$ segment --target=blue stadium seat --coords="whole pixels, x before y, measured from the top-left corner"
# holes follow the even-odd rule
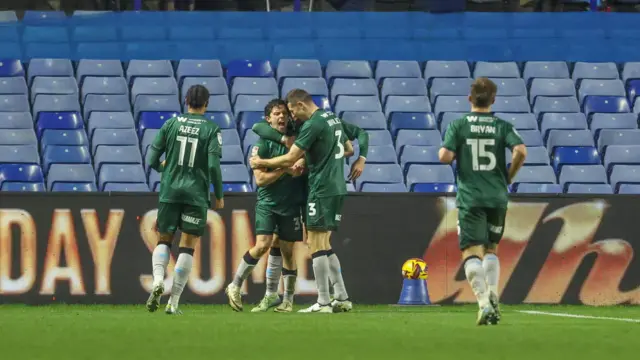
[[[134,104],[134,119],[138,119],[141,112],[169,112],[180,113],[181,107],[177,95],[139,95]]]
[[[391,114],[389,122],[390,122],[390,130],[393,137],[396,137],[399,130],[404,129],[413,129],[417,130],[430,129],[437,129],[437,123],[433,114],[426,112],[396,112]]]
[[[273,98],[277,98],[279,94],[278,87],[274,78],[258,78],[236,77],[231,88],[231,98],[233,105],[237,101],[238,95],[267,95]]]
[[[67,130],[84,129],[84,123],[79,113],[75,112],[41,112],[38,117],[36,128],[37,136],[40,138],[42,134],[45,130]]]
[[[474,71],[474,78],[484,77],[493,78],[520,78],[520,70],[515,62],[488,62],[480,61],[476,63]]]
[[[65,191],[53,187],[59,183],[73,183],[92,184],[95,189],[96,177],[93,168],[90,164],[54,164],[50,166],[46,181],[48,191]]]
[[[205,116],[208,120],[216,124],[223,129],[230,129],[235,128],[236,125],[234,120],[232,120],[232,115],[228,112],[206,112]]]
[[[529,61],[524,65],[523,78],[529,84],[533,78],[558,79],[568,79],[570,76],[568,67],[566,62],[554,61],[555,62],[541,61]]]
[[[11,163],[34,164],[40,164],[40,159],[37,147],[37,145],[0,145],[0,163]]]
[[[135,125],[133,118],[130,112],[93,112],[90,116],[87,122],[88,132],[89,136],[93,135],[94,130],[98,128],[109,129],[133,129]]]
[[[617,191],[622,184],[640,184],[640,166],[636,165],[614,165],[611,172],[610,179],[610,183],[615,190]]]
[[[526,193],[549,194],[558,194],[562,193],[562,187],[557,184],[551,184],[529,183],[520,183],[517,187],[517,193]]]
[[[611,129],[604,129],[600,131],[600,135],[597,142],[598,151],[602,154],[606,154],[607,146],[614,145],[635,145],[640,144],[640,130],[636,129],[623,130]]]
[[[494,115],[497,117],[509,122],[512,123],[517,130],[538,130],[538,124],[534,115],[529,113],[502,113],[496,112]]]
[[[141,145],[141,150],[143,159],[146,158],[146,155],[149,147],[153,142],[159,132],[159,129],[148,129],[144,134],[141,139],[140,141]]]
[[[538,118],[546,113],[580,113],[580,106],[575,96],[559,97],[550,97],[540,96],[536,98],[535,103],[533,107],[533,111]]]
[[[335,104],[335,111],[338,116],[341,116],[343,112],[348,111],[363,111],[367,112],[376,111],[382,111],[382,107],[379,100],[377,96],[360,96],[340,95]]]
[[[375,70],[375,79],[378,84],[382,83],[385,79],[392,78],[422,78],[422,75],[420,67],[417,61],[401,61],[379,60]]]
[[[150,170],[149,172],[148,181],[149,187],[154,191],[159,191],[159,187],[161,180],[161,175],[157,172],[154,170]]]
[[[141,112],[138,122],[138,136],[142,137],[147,129],[159,129],[163,126],[165,122],[179,114],[175,112]]]
[[[555,184],[557,183],[556,176],[552,167],[550,166],[534,166],[524,165],[520,170],[513,181],[514,184],[525,183],[544,183]]]
[[[222,138],[222,142],[223,146],[232,145],[241,145],[240,138],[238,135],[238,132],[234,129],[229,129],[227,130],[221,130]],[[247,134],[251,134],[253,132],[251,132]]]
[[[613,166],[618,164],[633,165],[640,165],[640,144],[636,145],[612,145],[608,146],[604,158],[604,164],[607,171],[611,171]]]
[[[640,194],[640,183],[636,184],[625,184],[623,183],[619,185],[616,193],[619,194]]]
[[[400,157],[400,163],[404,173],[406,173],[410,165],[415,164],[432,164],[439,165],[441,164],[438,157],[439,146],[422,146],[408,145],[404,147],[404,148]]]
[[[97,148],[102,145],[113,146],[124,146],[128,145],[135,146],[139,146],[138,138],[135,131],[132,129],[96,129],[93,134],[91,141],[91,150],[93,155],[95,156]]]
[[[546,139],[550,130],[556,129],[561,130],[579,130],[588,129],[587,120],[584,114],[580,113],[547,113],[542,116],[542,119],[540,125],[542,135],[544,139]]]
[[[240,60],[232,60],[227,66],[227,81],[231,84],[234,78],[239,77],[267,77],[269,78],[274,76],[273,70],[270,61]]]
[[[91,156],[87,146],[76,146],[56,145],[52,145],[47,147],[42,156],[43,169],[45,173],[48,173],[49,169],[52,164],[91,164]]]
[[[222,147],[222,153],[221,164],[245,164],[244,155],[242,149],[239,145],[228,145]]]
[[[431,60],[426,63],[424,74],[424,78],[429,84],[433,78],[438,78],[442,77],[447,78],[470,78],[471,75],[468,63],[465,61],[447,61]]]
[[[442,141],[440,132],[436,130],[399,130],[395,143],[398,154],[401,155],[404,146],[408,145],[429,146],[440,146]]]
[[[242,139],[246,135],[247,131],[251,130],[253,125],[264,120],[264,113],[255,111],[248,111],[246,112],[242,112],[238,118],[238,125],[239,133]]]
[[[511,113],[531,113],[531,108],[527,99],[525,96],[496,96],[495,101],[491,109],[496,112]]]
[[[23,43],[24,53],[24,59],[42,58],[57,57],[66,59],[71,58],[72,54],[71,46],[69,42],[59,43],[41,42],[35,43]]]
[[[284,79],[282,83],[281,92],[281,97],[285,98],[288,93],[292,90],[297,88],[302,89],[306,91],[311,95],[319,95],[329,97],[329,91],[325,80],[321,77],[311,78],[293,77],[289,77]]]
[[[628,95],[628,99],[630,103],[635,103],[635,102],[637,98],[640,94],[640,80],[631,80],[627,83],[626,88]]]
[[[619,73],[615,63],[595,63],[577,62],[574,66],[572,77],[573,81],[579,82],[583,79],[598,79],[602,80],[611,79],[619,79]]]
[[[594,96],[592,97],[587,97],[584,102],[584,112],[587,116],[591,116],[594,113],[626,113],[631,112],[627,99],[623,96],[615,97],[617,96]]]
[[[231,104],[230,104],[228,95],[211,95],[209,99],[209,104],[207,108],[208,112],[224,112],[231,113],[232,111]]]
[[[434,108],[434,113],[437,119],[441,119],[441,115],[445,112],[470,112],[471,108],[470,104],[468,100],[467,96],[439,96],[435,103]]]
[[[424,113],[431,112],[431,106],[427,97],[428,96],[399,96],[393,95],[388,97],[384,107],[385,114],[389,119],[393,113],[411,113],[422,112]]]
[[[258,135],[256,134],[252,131],[246,133],[244,138],[242,141],[243,150],[245,150],[245,155],[249,155],[249,151],[252,146],[256,144],[259,139]],[[228,145],[230,145],[226,143],[224,143],[224,138],[223,140],[223,144]],[[239,139],[238,137],[238,141],[239,143]]]
[[[39,112],[75,112],[80,113],[81,110],[77,94],[75,95],[41,95],[36,98],[33,107],[33,115],[37,122]]]
[[[368,132],[369,136],[369,146],[376,146],[389,145],[393,143],[390,133],[386,130],[370,130],[366,132]]]
[[[80,85],[84,82],[86,77],[100,77],[98,78],[107,77],[124,77],[124,72],[121,64],[119,60],[104,60],[82,59],[78,62],[77,75]]]
[[[331,111],[332,109],[331,105],[329,101],[328,97],[323,96],[319,96],[315,95],[317,96],[312,96],[312,98],[314,102],[319,108],[324,110],[327,111]]]
[[[31,129],[12,129],[0,131],[0,145],[37,145],[38,141],[35,132]]]
[[[623,65],[622,74],[622,79],[626,85],[630,79],[631,80],[640,79],[640,62],[628,62]]]
[[[411,191],[411,192],[424,193],[456,193],[457,189],[455,184],[443,183],[415,183]]]
[[[250,182],[249,174],[246,166],[241,164],[235,165],[221,165],[222,174],[222,178],[224,183],[244,183],[249,184]]]
[[[8,42],[4,41],[0,43],[3,49],[3,56],[7,58],[14,59],[23,57],[23,51],[20,43],[18,43],[17,39],[12,42]],[[17,38],[18,32],[17,27],[11,27],[12,31]],[[0,36],[3,36],[2,30],[7,28],[0,27]]]
[[[414,185],[420,183],[438,183],[451,184],[455,183],[454,173],[450,165],[427,165],[415,164],[409,166],[406,176],[406,183],[410,190],[413,190]]]
[[[18,50],[17,54],[8,53],[5,57],[13,59],[16,58],[21,58],[22,56],[20,52],[20,31],[22,27],[14,23],[15,24],[3,24],[0,27],[0,41],[2,41],[6,44],[11,44],[15,47],[14,50]]]
[[[75,146],[88,146],[89,143],[86,132],[83,130],[49,130],[43,133],[40,144],[41,149],[44,153],[48,146],[58,145]]]
[[[22,20],[24,24],[29,25],[36,25],[40,26],[49,25],[64,24],[67,20],[65,13],[61,11],[44,11],[28,10],[24,12],[24,16]]]
[[[66,59],[31,59],[27,73],[28,84],[31,85],[35,77],[43,76],[50,77],[74,77],[74,70],[70,60]]]
[[[2,95],[3,100],[0,104],[0,112],[30,112],[29,101],[27,95]]]
[[[283,79],[300,77],[307,78],[322,77],[322,69],[319,60],[301,59],[281,59],[278,64],[276,77],[278,84],[282,84]]]
[[[468,96],[470,92],[472,80],[471,78],[434,78],[432,81],[430,91],[430,98],[433,103],[435,103],[438,96]]]
[[[99,189],[103,192],[107,183],[146,183],[146,176],[141,164],[103,164],[98,172],[99,176],[98,175]]]
[[[525,162],[528,165],[550,165],[550,161],[549,154],[544,146],[532,146],[527,148],[527,156]],[[506,162],[509,167],[512,159],[512,152],[508,149],[505,150]]]
[[[608,184],[592,184],[570,183],[567,189],[567,193],[578,194],[613,194],[613,188]]]
[[[560,171],[559,178],[559,182],[562,187],[566,191],[569,184],[574,183],[589,183],[606,184],[608,183],[605,168],[601,165],[564,165]]]
[[[4,59],[0,64],[0,77],[24,77],[25,73],[24,68],[20,60],[14,59]]]
[[[182,104],[184,104],[186,97],[187,92],[190,87],[196,85],[203,85],[209,91],[210,95],[229,95],[229,89],[226,80],[221,77],[185,77],[182,82],[180,99]]]
[[[385,116],[380,112],[344,112],[341,118],[344,121],[358,126],[363,129],[370,129],[377,130],[382,129],[387,130],[387,122]]]
[[[5,95],[24,95],[28,94],[28,89],[24,77],[12,77],[0,78],[0,94]]]
[[[367,164],[377,164],[375,163],[384,164],[396,164],[398,163],[394,149],[392,145],[385,145],[381,146],[370,146],[369,151],[367,157]]]
[[[89,94],[112,95],[129,95],[129,89],[126,80],[121,77],[102,77],[86,76],[82,84],[81,93],[81,98],[84,105]]]
[[[13,11],[0,11],[0,23],[5,24],[18,22],[18,18],[15,12]]]
[[[91,182],[55,182],[52,187],[49,191],[58,192],[94,192],[98,191],[95,183]]]
[[[585,129],[583,130],[550,130],[547,140],[546,146],[550,154],[552,154],[556,147],[565,146],[572,146],[593,147],[595,146],[591,132]]]
[[[224,192],[252,192],[253,190],[251,184],[241,183],[223,183],[223,186]],[[211,187],[211,192],[213,192],[213,184]]]
[[[142,164],[143,162],[140,152],[137,146],[133,145],[126,146],[101,146],[97,147],[94,157],[94,166],[99,173],[103,165],[110,164]]]
[[[531,83],[529,98],[531,103],[535,105],[536,98],[540,96],[549,97],[575,97],[576,93],[576,89],[573,80],[569,79],[554,79],[534,78]]]
[[[146,183],[123,183],[112,182],[105,184],[103,191],[108,192],[150,192],[149,187]]]
[[[33,121],[30,112],[0,112],[0,129],[33,129]]]
[[[364,183],[360,191],[365,192],[373,192],[390,193],[407,192],[406,186],[401,182],[397,183]]]
[[[0,191],[13,192],[42,192],[46,190],[45,186],[43,182],[6,182],[0,187]]]
[[[71,28],[71,33],[72,41],[77,43],[86,42],[91,42],[95,43],[104,42],[114,42],[118,41],[118,28],[114,27],[104,26],[83,26],[79,25]]]
[[[590,125],[592,132],[597,140],[602,129],[637,129],[637,115],[629,113],[613,114],[601,114],[597,113],[593,114]]]
[[[553,166],[558,174],[561,170],[564,165],[594,165],[601,164],[601,160],[597,150],[595,147],[566,146],[558,146],[553,152]]]
[[[167,41],[167,28],[163,26],[151,25],[123,24],[120,28],[121,39],[125,42],[148,41]]]
[[[621,80],[596,80],[586,79],[581,82],[578,93],[580,103],[583,104],[587,97],[596,96],[612,96],[625,97],[626,94],[624,86]]]
[[[23,29],[22,39],[23,43],[36,43],[40,42],[45,43],[65,43],[70,41],[69,36],[67,28],[63,26],[25,26]]]
[[[83,118],[88,119],[92,112],[131,112],[131,106],[129,102],[129,97],[126,95],[109,95],[87,94],[84,101]]]
[[[382,81],[381,96],[384,105],[389,96],[428,96],[428,91],[426,85],[423,79],[419,78],[387,78]]]
[[[180,60],[176,72],[178,81],[181,85],[185,77],[203,77],[210,78],[223,77],[223,71],[222,66],[219,60],[197,60],[184,59]]]
[[[463,117],[468,114],[466,113],[468,112],[446,112],[442,114],[440,121],[440,129],[441,133],[445,133],[449,125],[454,121]]]
[[[336,78],[331,85],[331,103],[335,104],[339,96],[373,96],[378,97],[378,88],[374,79],[354,79]]]
[[[526,85],[523,79],[517,78],[495,78],[491,79],[497,86],[497,96],[527,96],[527,90]]]
[[[171,63],[167,60],[137,60],[135,59],[130,61],[126,70],[126,78],[130,85],[138,77],[174,77],[174,72]]]
[[[373,72],[369,63],[365,61],[330,60],[327,64],[325,72],[325,76],[328,83],[331,86],[335,78],[360,79],[369,78],[373,78]]]
[[[0,164],[0,185],[2,189],[9,184],[14,183],[41,183],[45,180],[42,171],[39,165],[15,164]]]
[[[263,112],[265,107],[274,97],[270,95],[238,95],[234,107],[234,112],[237,118],[242,112]]]
[[[363,184],[368,183],[402,183],[403,179],[402,172],[398,164],[371,164],[366,167],[356,184],[357,191],[362,191]]]
[[[150,77],[146,78],[137,78],[133,81],[133,85],[131,89],[131,102],[134,103],[139,95],[178,95],[178,90],[176,81],[173,77],[158,78]]]

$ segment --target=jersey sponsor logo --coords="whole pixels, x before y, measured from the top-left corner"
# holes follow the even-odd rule
[[[220,146],[222,146],[222,134],[219,132],[218,131],[217,138]]]
[[[498,234],[502,233],[503,229],[503,227],[501,226],[497,226],[489,224],[489,231],[494,233]]]
[[[476,116],[467,116],[467,121],[472,122],[476,122],[478,121],[478,117]]]
[[[196,127],[187,126],[181,125],[179,128],[179,132],[186,134],[194,135],[198,135],[199,133],[200,128]]]
[[[489,134],[496,134],[496,129],[494,126],[484,125],[471,125],[470,127],[470,131],[474,133]]]
[[[202,219],[199,219],[191,216],[185,215],[184,214],[181,216],[181,220],[187,223],[193,224],[198,226]]]
[[[341,214],[336,214],[335,217],[335,221],[341,221],[341,216],[342,218]]]
[[[189,119],[188,118],[180,116],[177,119],[178,122],[185,122]]]

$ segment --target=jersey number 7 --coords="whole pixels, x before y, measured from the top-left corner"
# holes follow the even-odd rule
[[[473,171],[491,171],[495,169],[496,165],[496,158],[493,152],[487,149],[487,146],[495,146],[495,139],[467,139],[466,142],[467,145],[471,146],[472,160],[472,167]],[[488,164],[479,164],[481,158],[488,159]]]
[[[183,166],[187,143],[190,143],[191,145],[190,153],[189,154],[188,167],[193,167],[195,162],[196,153],[198,142],[198,138],[191,138],[183,136],[177,136],[176,139],[180,144],[178,164],[179,166]]]

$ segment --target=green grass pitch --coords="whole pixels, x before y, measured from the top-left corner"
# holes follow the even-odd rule
[[[356,306],[352,313],[330,314],[304,314],[250,313],[251,305],[245,305],[245,313],[234,313],[229,307],[217,305],[182,305],[184,316],[167,316],[162,310],[149,314],[143,306],[72,306],[62,305],[35,307],[12,305],[0,306],[0,359],[127,360],[243,359],[311,360],[316,359],[338,360],[405,359],[534,359],[538,360],[637,359],[640,322],[625,322],[608,319],[592,319],[557,317],[519,313],[523,309],[591,316],[635,319],[640,321],[640,307],[524,306],[503,306],[503,322],[497,326],[479,327],[475,325],[476,306],[409,307],[379,306]]]

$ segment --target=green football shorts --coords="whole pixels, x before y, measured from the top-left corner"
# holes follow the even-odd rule
[[[202,207],[186,204],[172,203],[163,203],[159,203],[157,219],[157,229],[159,233],[168,234],[173,234],[178,230],[184,233],[196,236],[203,236],[207,223],[208,207]]]
[[[458,233],[460,250],[464,250],[472,246],[481,245],[488,247],[494,247],[498,245],[503,235],[507,209],[505,208],[494,208],[475,207],[471,208],[458,208]]]
[[[268,207],[260,204],[256,204],[255,215],[255,221],[256,235],[268,235],[277,234],[279,239],[283,241],[293,242],[302,241],[303,237],[302,220],[299,206],[297,215],[285,216],[277,214]]]
[[[344,203],[345,195],[341,195],[328,197],[322,197],[320,198],[310,195],[307,200],[306,227],[308,231],[316,231],[320,232],[329,231],[337,231],[341,222],[342,208]]]

